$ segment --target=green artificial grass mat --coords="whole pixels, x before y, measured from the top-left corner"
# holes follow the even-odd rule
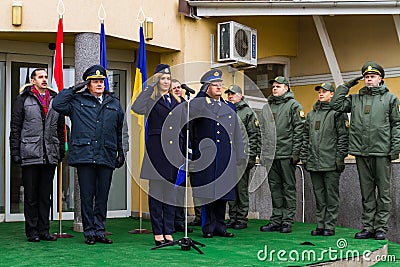
[[[291,234],[282,234],[278,232],[263,233],[258,230],[260,226],[266,224],[266,220],[249,220],[249,228],[241,230],[228,230],[235,234],[234,238],[215,237],[210,239],[202,238],[201,227],[193,227],[194,231],[189,237],[207,246],[199,248],[205,253],[201,255],[193,249],[189,251],[182,251],[178,245],[150,250],[154,243],[152,234],[128,234],[130,230],[138,228],[139,220],[130,218],[107,219],[107,230],[113,233],[109,237],[115,242],[110,245],[98,243],[91,246],[85,244],[83,234],[72,231],[73,221],[63,221],[63,231],[73,235],[73,238],[61,238],[54,242],[42,241],[38,243],[27,242],[24,232],[24,222],[0,223],[0,266],[154,266],[263,266],[303,266],[317,262],[322,258],[324,262],[332,259],[327,252],[322,254],[322,250],[338,250],[335,255],[339,258],[346,257],[346,250],[356,251],[360,254],[367,250],[373,251],[385,245],[388,241],[377,241],[373,239],[363,240],[354,240],[354,233],[359,230],[340,227],[336,228],[336,236],[329,237],[311,236],[309,232],[315,228],[315,224],[303,223],[295,223]],[[396,259],[400,259],[400,244],[389,242],[389,254],[395,255]],[[400,263],[400,261],[379,263],[375,266],[393,266]],[[51,232],[58,232],[58,221],[52,221],[51,226]],[[151,229],[149,220],[143,220],[143,228]],[[175,233],[174,240],[183,237],[183,233]],[[301,257],[304,250],[308,256],[315,253],[315,257]],[[343,238],[339,246],[346,246],[342,249],[338,248],[339,238]],[[282,250],[286,253],[278,257],[278,250]],[[267,249],[267,256],[263,253]]]

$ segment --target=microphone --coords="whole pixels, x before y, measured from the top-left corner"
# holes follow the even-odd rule
[[[181,84],[181,88],[186,90],[188,92],[192,94],[196,94],[195,93],[194,89],[193,89],[189,87],[185,84]]]

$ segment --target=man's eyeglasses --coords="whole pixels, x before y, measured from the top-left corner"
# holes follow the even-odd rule
[[[172,88],[173,90],[178,89],[182,88],[181,87],[179,84],[178,86],[176,86]]]
[[[211,86],[216,87],[222,87],[223,83],[222,85],[222,82],[217,82],[219,83],[211,83]]]

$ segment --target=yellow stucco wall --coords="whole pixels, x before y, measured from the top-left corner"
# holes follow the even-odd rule
[[[372,16],[323,16],[326,26],[337,60],[339,67],[342,72],[355,71],[359,71],[364,63],[369,60],[373,60],[378,62],[386,68],[399,66],[400,51],[399,46],[399,41],[396,32],[392,16],[374,15]],[[299,76],[330,73],[329,67],[323,51],[313,19],[309,16],[304,16],[299,18],[299,31],[298,56],[291,59],[291,76]]]
[[[64,1],[65,10],[64,17],[64,32],[91,32],[98,33],[100,28],[99,23],[98,11],[100,6],[100,2],[102,2],[106,13],[105,22],[106,34],[115,37],[138,42],[139,38],[138,30],[140,23],[136,20],[141,6],[146,17],[153,18],[154,24],[154,39],[149,41],[149,45],[179,50],[181,34],[180,27],[180,15],[177,13],[179,0],[174,0],[162,1],[157,0],[135,1],[128,0],[108,1],[87,0],[89,1],[72,0]],[[22,25],[18,27],[12,26],[11,21],[11,12],[12,0],[0,1],[0,9],[3,13],[0,17],[0,32],[56,32],[58,19],[57,7],[58,1],[39,0],[31,1],[23,1],[23,16]]]
[[[298,43],[299,31],[298,24],[299,18],[296,16],[268,16],[264,17],[238,17],[237,21],[243,24],[257,29],[258,59],[273,56],[284,56],[293,57],[298,55]]]

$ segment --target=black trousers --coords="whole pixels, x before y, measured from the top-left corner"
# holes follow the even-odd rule
[[[223,200],[217,200],[213,202],[205,205],[203,207],[202,222],[203,220],[202,230],[204,234],[209,233],[214,233],[212,234],[220,233],[224,233],[226,230],[225,218],[226,204],[227,201]]]
[[[105,235],[105,231],[107,211],[107,202],[112,179],[113,169],[104,165],[88,164],[79,164],[77,167],[78,178],[80,189],[81,203],[82,219],[84,234],[86,236]]]
[[[50,224],[49,223],[49,217],[51,202],[51,195],[53,183],[53,179],[56,165],[44,164],[34,165],[22,166],[22,175],[24,190],[24,205],[25,227],[25,232],[27,237],[38,235],[44,235],[49,233]]]
[[[169,203],[174,203],[176,197],[173,193],[173,191],[169,190],[168,182],[155,180],[149,180],[149,205],[150,215],[152,226],[152,230],[154,235],[172,235],[174,228],[175,207]]]

